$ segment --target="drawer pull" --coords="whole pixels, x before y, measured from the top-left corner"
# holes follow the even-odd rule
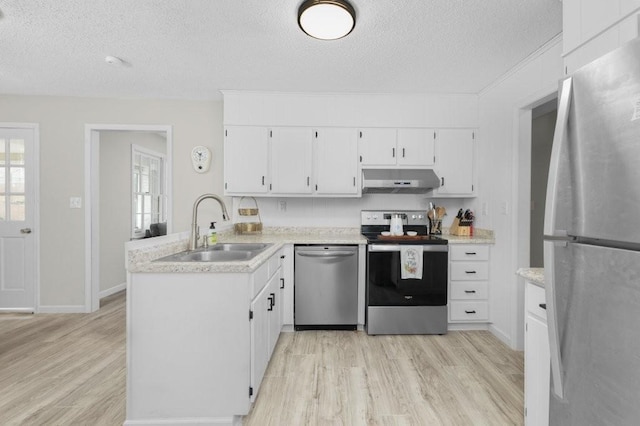
[[[465,255],[475,255],[478,253],[474,252],[465,252]]]
[[[474,290],[465,290],[465,293],[470,294],[474,294],[477,292]]]
[[[542,303],[538,305],[540,306],[539,307],[546,310],[546,303]]]
[[[468,311],[470,310],[465,310],[465,313],[470,314],[476,314],[476,311],[474,310]]]
[[[472,271],[465,271],[466,274],[476,274],[476,271],[474,270]]]

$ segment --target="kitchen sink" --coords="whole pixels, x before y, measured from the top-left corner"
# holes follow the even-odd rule
[[[250,260],[256,256],[272,244],[260,243],[221,243],[207,248],[203,248],[191,251],[185,251],[177,253],[155,260],[157,262],[216,262],[245,261]]]

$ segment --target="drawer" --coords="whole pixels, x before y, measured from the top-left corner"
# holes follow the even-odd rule
[[[450,288],[450,299],[466,300],[488,299],[488,281],[452,281]]]
[[[489,246],[483,245],[459,245],[451,244],[449,248],[450,250],[450,260],[455,261],[461,260],[462,261],[471,261],[475,260],[482,261],[489,259]]]
[[[525,307],[526,311],[539,317],[546,321],[547,315],[546,308],[541,307],[546,305],[546,300],[545,289],[541,287],[531,283],[527,282],[526,284],[525,295],[526,305]]]
[[[488,262],[451,262],[451,280],[460,281],[481,280],[488,280]]]
[[[484,301],[452,301],[450,304],[450,321],[480,321],[487,322],[489,319],[488,302]]]

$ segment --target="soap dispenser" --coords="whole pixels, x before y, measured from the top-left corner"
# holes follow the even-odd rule
[[[208,236],[208,241],[210,245],[213,245],[217,243],[217,232],[215,228],[215,223],[217,222],[211,222],[211,225],[209,229]]]

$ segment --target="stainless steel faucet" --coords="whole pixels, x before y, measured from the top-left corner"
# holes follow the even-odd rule
[[[218,196],[214,194],[204,194],[197,198],[193,205],[192,218],[191,233],[190,237],[189,250],[194,250],[197,248],[199,236],[199,232],[197,222],[197,210],[200,203],[205,199],[210,198],[216,200],[220,204],[222,211],[223,220],[229,220],[229,216],[225,205],[223,200]]]

